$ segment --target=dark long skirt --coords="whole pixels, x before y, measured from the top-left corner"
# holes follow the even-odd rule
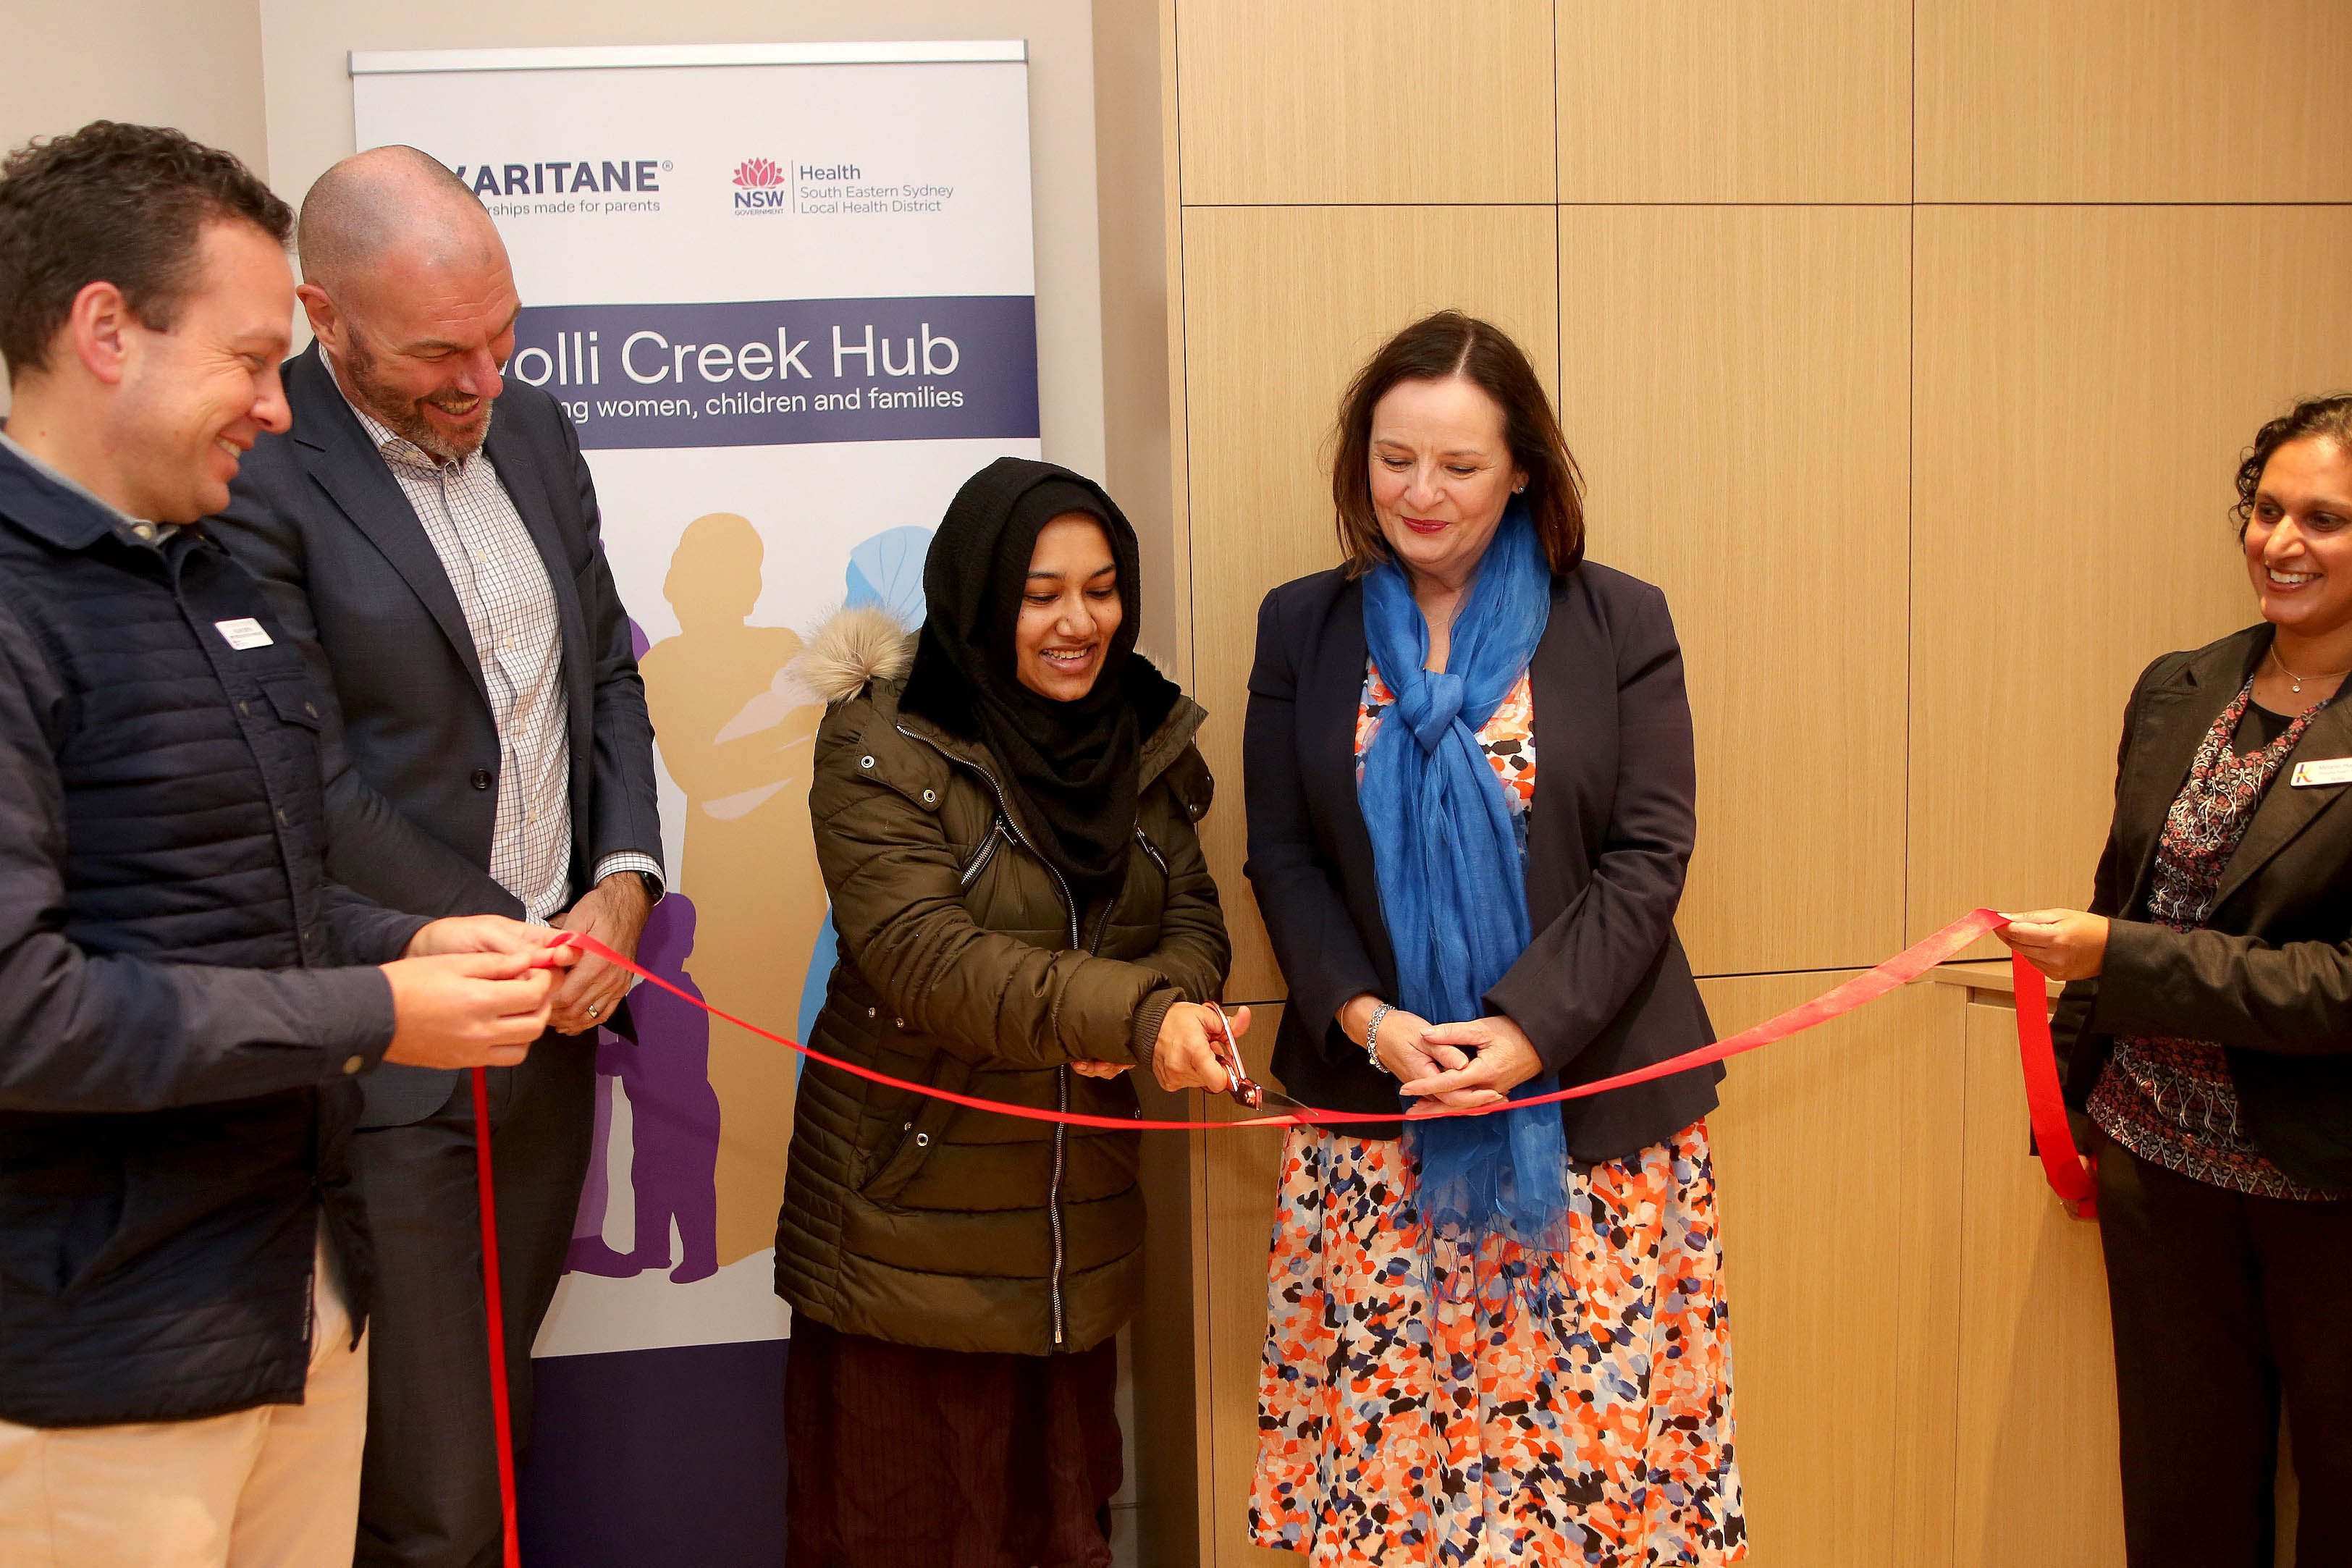
[[[1107,1568],[1112,1559],[1104,1527],[1122,1474],[1121,1439],[1116,1414],[1116,1341],[1076,1354],[1045,1357],[950,1352],[906,1346],[843,1332],[800,1317],[793,1324],[786,1367],[788,1568]]]

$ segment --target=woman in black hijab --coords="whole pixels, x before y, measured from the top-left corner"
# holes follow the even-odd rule
[[[1009,790],[1040,828],[1040,850],[1082,900],[1112,890],[1125,872],[1139,783],[1135,769],[1143,734],[1157,730],[1182,698],[1176,687],[1134,649],[1140,623],[1137,546],[1133,531],[1099,487],[1054,465],[1003,458],[969,480],[950,505],[928,552],[924,578],[928,613],[901,706],[982,745],[1003,764]],[[1055,668],[1040,651],[1020,647],[1039,535],[1058,521],[1066,523],[1077,571],[1107,565],[1110,575],[1076,584],[1083,630],[1041,616],[1025,616],[1037,639],[1103,646],[1074,668]],[[1061,578],[1047,574],[1038,586],[1063,586]]]
[[[1209,807],[1212,780],[1192,740],[1205,715],[1133,649],[1140,616],[1135,533],[1100,487],[1053,464],[1002,458],[967,482],[950,508],[926,560],[927,622],[912,639],[877,608],[845,610],[815,637],[797,668],[831,705],[818,738],[811,811],[840,947],[812,1046],[896,1077],[1001,1102],[1131,1121],[1139,1112],[1126,1073],[1144,1065],[1168,1088],[1224,1089],[1217,1009],[1230,950],[1193,825]],[[895,1090],[813,1061],[803,1077],[777,1248],[778,1291],[795,1311],[785,1394],[792,1568],[1102,1568],[1110,1562],[1107,1506],[1120,1479],[1114,1337],[1142,1292],[1142,1212],[1136,1132],[1017,1119]]]

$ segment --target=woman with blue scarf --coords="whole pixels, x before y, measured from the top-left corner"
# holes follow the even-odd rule
[[[1673,923],[1695,835],[1693,737],[1677,640],[1658,589],[1584,560],[1580,478],[1541,383],[1518,347],[1490,324],[1448,310],[1407,327],[1372,357],[1344,397],[1332,480],[1344,565],[1278,587],[1262,605],[1244,742],[1250,879],[1289,985],[1273,1063],[1289,1094],[1317,1107],[1366,1112],[1479,1110],[1619,1074],[1706,1044],[1713,1033]],[[1318,1564],[1720,1565],[1747,1553],[1733,1447],[1728,1328],[1706,1128],[1719,1068],[1554,1104],[1292,1131],[1286,1143],[1272,1258],[1251,1529],[1258,1544],[1308,1553]]]

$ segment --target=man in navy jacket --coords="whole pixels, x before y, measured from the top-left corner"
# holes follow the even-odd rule
[[[0,447],[0,1560],[14,1568],[208,1568],[233,1561],[326,1566],[351,1561],[363,1426],[371,1253],[347,1164],[360,1077],[383,1060],[441,1068],[518,1063],[548,1018],[552,971],[533,968],[545,935],[499,916],[432,921],[383,909],[325,878],[318,731],[324,702],[256,583],[194,522],[224,504],[242,452],[289,418],[277,372],[291,323],[287,208],[234,159],[169,131],[102,122],[13,153],[0,168],[0,338],[15,403]]]

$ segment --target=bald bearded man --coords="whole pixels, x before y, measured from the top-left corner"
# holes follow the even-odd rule
[[[388,146],[342,161],[311,187],[299,216],[300,299],[317,341],[283,367],[292,429],[257,440],[214,529],[257,578],[341,708],[325,722],[331,869],[385,906],[427,915],[493,911],[582,930],[628,953],[661,887],[652,737],[626,620],[602,550],[594,490],[571,422],[546,393],[503,379],[520,303],[502,242],[480,204],[445,167],[415,149]],[[357,1563],[418,1568],[491,1568],[501,1541],[481,1295],[471,1091],[460,1074],[386,1068],[369,1080],[354,1160],[377,1246],[379,1275]],[[614,1022],[627,975],[593,958],[578,963],[554,994],[551,1030],[519,1068],[492,1073],[491,1100],[507,1352],[519,1443],[530,1430],[530,1349],[559,1279],[590,1152],[595,1026]]]

